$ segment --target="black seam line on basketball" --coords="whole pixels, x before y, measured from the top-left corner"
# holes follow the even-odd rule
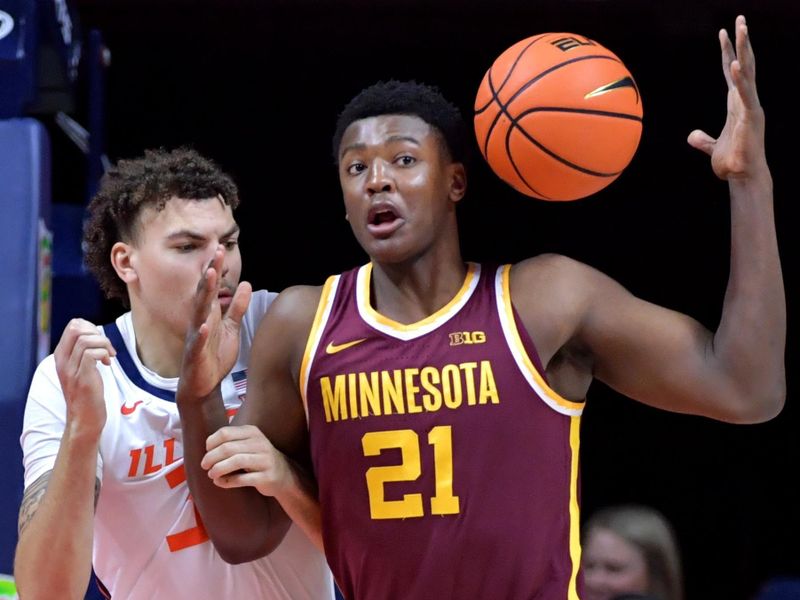
[[[599,177],[614,177],[619,175],[621,171],[609,173],[594,171],[573,163],[556,154],[539,142],[515,121],[513,121],[506,135],[506,142],[507,154],[513,165],[513,158],[509,151],[510,149],[509,142],[511,134],[517,128],[527,139],[541,150],[556,160],[569,167],[589,175]]]
[[[493,91],[493,95],[499,105],[500,109],[491,124],[485,138],[484,147],[484,156],[488,158],[488,143],[494,128],[501,117],[504,113],[513,124],[514,120],[506,109],[522,92],[544,76],[556,70],[573,63],[596,58],[611,60],[617,62],[621,62],[617,59],[606,55],[589,55],[587,56],[574,58],[563,62],[553,66],[541,73],[529,81],[516,92],[508,101],[505,105],[501,102]]]
[[[510,136],[514,128],[512,127],[507,130],[505,141],[505,147],[507,156],[518,177],[520,178],[527,188],[535,194],[543,198],[543,199],[552,200],[550,197],[538,191],[529,184],[517,166],[510,150]]]
[[[502,112],[502,104],[499,100],[497,93],[494,89],[492,82],[491,76],[491,72],[490,70],[488,81],[493,101],[497,101],[498,105],[500,105],[501,109],[495,117],[485,137],[484,142],[483,154],[486,160],[488,160],[488,144],[491,134],[499,116]]]
[[[531,41],[528,45],[523,48],[515,59],[512,65],[508,71],[505,78],[498,89],[495,91],[492,85],[491,75],[492,73],[492,65],[487,72],[488,80],[492,93],[492,97],[483,107],[475,110],[475,114],[479,114],[486,110],[491,105],[494,100],[497,100],[497,93],[501,92],[503,88],[508,81],[515,68],[522,56],[530,47],[543,38],[546,34],[542,34]]]
[[[529,109],[519,114],[511,123],[518,126],[518,122],[522,117],[535,112],[551,112],[574,113],[598,116],[606,116],[612,118],[617,118],[630,120],[642,123],[642,117],[635,115],[610,111],[606,111],[595,109],[584,109],[564,107],[545,107],[547,106]]]

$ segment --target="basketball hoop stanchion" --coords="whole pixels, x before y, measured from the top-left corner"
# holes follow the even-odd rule
[[[85,266],[82,245],[82,236],[87,204],[96,192],[108,161],[105,152],[105,76],[110,60],[110,54],[104,43],[101,32],[94,29],[89,31],[83,53],[81,73],[87,90],[86,127],[64,112],[56,114],[56,123],[83,155],[85,168],[84,192],[80,202],[53,203],[55,228],[53,324],[54,339],[58,339],[60,333],[71,318],[78,316],[94,322],[102,320],[102,295],[98,285]]]
[[[92,198],[97,191],[99,182],[107,168],[105,123],[106,115],[106,70],[110,65],[111,55],[104,43],[100,30],[92,29],[88,37],[87,76],[89,92],[88,97],[88,120],[89,128],[87,163],[87,201]]]

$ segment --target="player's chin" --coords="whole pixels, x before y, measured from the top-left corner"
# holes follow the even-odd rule
[[[365,250],[374,262],[385,264],[401,264],[406,262],[415,255],[414,250],[407,241],[400,236],[382,239],[372,239],[363,245]]]

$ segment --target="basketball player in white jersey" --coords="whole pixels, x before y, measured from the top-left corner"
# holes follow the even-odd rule
[[[225,411],[232,417],[246,396],[247,361],[254,332],[275,294],[263,292],[236,292],[242,265],[238,246],[239,228],[232,214],[239,201],[235,183],[212,162],[189,150],[147,152],[143,158],[121,162],[107,174],[92,204],[85,234],[88,265],[109,297],[121,300],[131,310],[103,328],[78,318],[69,322],[54,353],[40,364],[31,383],[21,440],[25,466],[25,492],[21,507],[14,577],[24,598],[82,598],[93,564],[100,588],[107,597],[138,599],[254,598],[292,600],[333,598],[333,581],[323,556],[281,510],[277,499],[267,499],[274,518],[261,543],[272,552],[265,558],[239,565],[227,564],[214,548],[190,496],[184,468],[181,420],[174,398],[187,327],[198,280],[213,258],[221,278],[218,300],[224,314],[222,326],[241,328],[239,357],[231,373],[220,374]]]

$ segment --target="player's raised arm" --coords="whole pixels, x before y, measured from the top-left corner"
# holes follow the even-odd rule
[[[710,154],[714,173],[728,181],[731,199],[731,252],[730,275],[719,326],[713,333],[690,317],[639,300],[604,275],[566,259],[549,261],[550,285],[564,289],[558,309],[563,313],[562,322],[571,324],[555,336],[569,351],[562,354],[580,358],[592,374],[626,395],[663,409],[703,415],[730,422],[759,422],[773,417],[781,410],[785,397],[784,349],[786,328],[785,299],[774,222],[772,184],[764,149],[764,115],[756,94],[754,58],[743,16],[736,20],[735,49],[724,30],[720,34],[724,74],[728,84],[727,122],[717,140],[698,130],[690,134],[690,144]],[[516,297],[524,298],[524,291],[536,284],[536,270],[529,261],[515,267]]]
[[[67,326],[54,353],[55,367],[60,385],[47,379],[46,368],[40,367],[35,374],[26,411],[26,421],[38,420],[39,394],[59,394],[66,404],[66,419],[53,469],[42,474],[26,488],[19,514],[19,540],[15,557],[15,580],[24,599],[51,598],[56,594],[71,598],[82,597],[86,590],[91,570],[94,509],[100,485],[97,476],[97,459],[101,433],[106,420],[102,380],[96,365],[98,361],[107,364],[115,352],[109,341],[93,324],[81,319],[73,319]],[[23,443],[43,445],[51,432],[36,428]]]
[[[217,540],[232,534],[242,545],[246,539],[255,539],[252,558],[263,556],[275,549],[285,535],[289,522],[277,502],[248,489],[226,491],[214,485],[200,465],[201,459],[205,453],[207,437],[228,423],[225,409],[220,392],[220,382],[233,366],[239,351],[239,327],[250,297],[249,284],[240,284],[229,309],[223,318],[218,300],[219,277],[224,253],[223,249],[218,249],[212,262],[199,283],[189,330],[187,334],[178,390],[176,395],[184,436],[184,462],[190,489],[207,531],[223,559],[230,562],[239,562],[237,553],[229,554],[225,543],[217,544]],[[244,519],[242,515],[263,513],[266,517],[258,528]]]
[[[303,354],[319,300],[321,288],[296,286],[281,293],[271,306],[255,336],[248,373],[248,395],[232,426],[221,429],[209,438],[202,465],[217,485],[225,488],[252,487],[265,496],[274,497],[296,525],[322,550],[321,518],[317,498],[316,484],[311,474],[306,418],[298,384]],[[241,540],[229,535],[230,552],[236,552],[242,561],[250,557],[242,548]],[[267,514],[248,514],[245,518],[260,522],[267,518]]]

